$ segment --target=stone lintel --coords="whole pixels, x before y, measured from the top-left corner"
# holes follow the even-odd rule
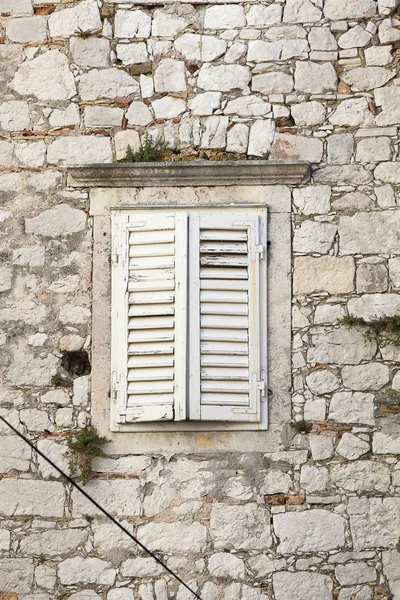
[[[95,164],[82,167],[70,168],[68,172],[68,186],[89,188],[94,187],[163,187],[251,185],[296,185],[309,182],[310,176],[310,163],[303,161],[270,161],[259,160],[255,161],[203,161],[181,162]]]

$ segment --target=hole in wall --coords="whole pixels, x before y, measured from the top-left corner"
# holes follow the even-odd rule
[[[83,350],[77,351],[64,352],[62,357],[61,366],[65,372],[69,374],[71,377],[75,377],[90,374],[91,370],[91,365],[89,359],[88,353]]]

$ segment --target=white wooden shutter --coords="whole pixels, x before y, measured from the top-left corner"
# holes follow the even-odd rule
[[[265,251],[266,224],[265,211],[256,209],[252,212],[202,212],[190,215],[189,230],[189,247],[190,331],[189,344],[190,382],[189,386],[190,406],[190,419],[209,421],[233,421],[260,422],[260,403],[265,401],[266,391],[266,342],[265,338],[266,306],[265,290],[266,280]]]
[[[186,418],[186,346],[187,330],[186,326],[187,268],[187,214],[183,211],[176,213],[129,211],[116,211],[113,228],[112,335],[112,357],[113,401],[116,405],[118,423],[182,420]]]

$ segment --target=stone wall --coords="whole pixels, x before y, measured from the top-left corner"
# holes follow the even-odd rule
[[[68,434],[90,419],[90,379],[85,357],[90,351],[92,232],[86,191],[66,187],[66,167],[122,158],[129,144],[135,150],[145,134],[164,139],[172,150],[190,155],[227,151],[249,156],[308,160],[314,163],[312,185],[293,189],[293,420],[311,423],[311,432],[285,435],[275,452],[213,452],[213,435],[203,436],[196,454],[112,455],[95,462],[96,476],[86,489],[208,600],[400,600],[400,498],[399,347],[367,335],[363,327],[343,327],[345,315],[368,319],[400,313],[399,189],[398,134],[400,107],[398,0],[297,0],[221,4],[115,1],[0,0],[1,23],[0,186],[1,257],[0,278],[1,410],[4,415],[66,469],[65,442]],[[5,427],[0,427],[0,598],[10,600],[173,600],[189,600],[190,595],[67,485]],[[67,388],[51,385],[59,373],[69,380]]]

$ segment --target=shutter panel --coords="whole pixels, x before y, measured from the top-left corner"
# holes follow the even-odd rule
[[[201,213],[190,216],[189,234],[190,244],[189,256],[190,300],[190,419],[260,422],[260,400],[264,399],[266,348],[266,341],[263,332],[266,317],[265,286],[265,261],[260,250],[260,243],[265,249],[265,211],[256,211],[247,213],[220,212],[216,213]]]
[[[186,331],[187,216],[185,212],[163,214],[134,211],[118,211],[114,226],[114,243],[121,246],[121,255],[113,270],[112,370],[116,386],[115,398],[119,423],[180,420],[186,418],[185,398],[186,384]]]

